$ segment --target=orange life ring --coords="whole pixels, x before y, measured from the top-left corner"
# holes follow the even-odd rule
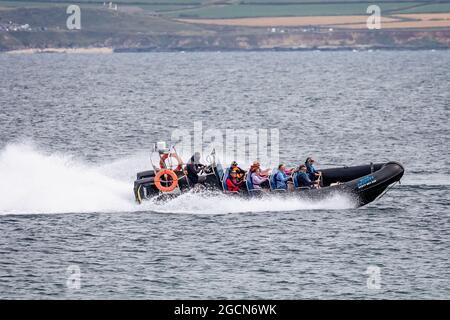
[[[182,160],[177,153],[164,153],[160,158],[160,168],[162,169],[166,169],[166,167],[165,160],[169,158],[169,156],[174,158],[177,160],[178,164],[176,168],[174,169],[177,171],[181,171],[182,169],[182,164],[183,164]]]
[[[175,172],[171,170],[167,169],[163,169],[158,172],[155,177],[154,182],[156,187],[162,192],[170,192],[174,190],[178,185],[178,178]],[[161,178],[163,175],[167,175],[172,178],[172,183],[168,186],[163,186],[161,183]]]

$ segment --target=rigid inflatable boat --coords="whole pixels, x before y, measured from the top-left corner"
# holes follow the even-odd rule
[[[239,193],[228,192],[226,183],[229,173],[229,168],[224,168],[212,153],[210,164],[206,165],[199,173],[199,181],[193,188],[190,184],[181,159],[175,152],[163,149],[159,151],[160,159],[159,168],[152,164],[155,169],[137,173],[137,178],[134,183],[134,193],[136,201],[141,204],[145,199],[163,200],[175,197],[181,194],[193,190],[210,190],[221,191],[231,196],[262,197],[275,194],[283,196],[292,196],[313,199],[322,199],[337,193],[347,194],[354,198],[357,205],[362,206],[375,200],[401,179],[404,173],[404,168],[400,163],[393,161],[382,163],[372,163],[355,166],[346,166],[333,168],[317,169],[322,172],[321,189],[298,188],[294,182],[287,190],[276,190],[271,182],[269,190],[254,189],[248,174],[244,177],[245,181]],[[173,158],[177,160],[176,168],[167,164],[166,160]],[[297,173],[293,173],[292,179],[295,183]]]

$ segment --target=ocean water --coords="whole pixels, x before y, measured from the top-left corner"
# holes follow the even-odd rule
[[[376,51],[368,52],[156,53],[98,55],[54,54],[28,55],[0,55],[0,298],[13,299],[121,298],[126,299],[222,298],[309,299],[441,299],[450,297],[449,162],[450,51]],[[192,130],[195,121],[201,121],[204,129],[276,128],[280,134],[280,160],[294,166],[312,154],[320,166],[353,165],[394,160],[401,162],[406,170],[401,184],[394,187],[382,198],[362,208],[355,208],[351,199],[338,195],[316,202],[297,199],[239,200],[212,193],[186,194],[164,204],[147,203],[136,205],[132,191],[136,172],[149,169],[149,151],[154,141],[169,140],[174,129]]]

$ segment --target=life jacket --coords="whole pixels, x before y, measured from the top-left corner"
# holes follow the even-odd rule
[[[235,166],[237,167],[232,167],[231,170],[232,172],[236,172],[238,178],[241,179],[242,179],[244,175],[244,171],[239,167]]]

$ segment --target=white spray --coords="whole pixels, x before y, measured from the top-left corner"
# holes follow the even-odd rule
[[[262,200],[232,199],[222,194],[200,194],[188,193],[163,204],[157,204],[150,202],[139,205],[135,203],[133,193],[133,180],[137,171],[148,169],[149,162],[148,155],[120,159],[104,165],[89,165],[70,156],[61,154],[46,154],[27,144],[10,144],[0,151],[0,214],[62,213],[107,212],[132,212],[141,211],[171,213],[210,214],[221,214],[245,212],[292,211],[318,209],[344,209],[354,207],[353,201],[339,194],[318,202],[311,202],[294,198],[290,199],[271,198]]]

